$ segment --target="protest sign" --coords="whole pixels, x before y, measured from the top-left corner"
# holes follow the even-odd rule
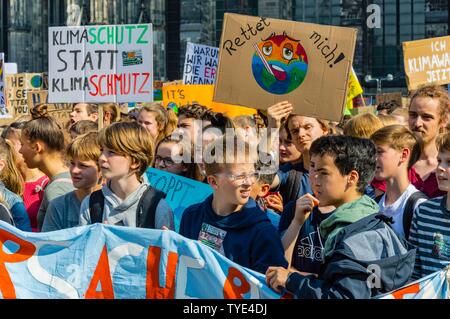
[[[41,90],[43,87],[43,77],[42,73],[20,73],[18,74],[10,74],[6,75],[6,88],[5,90],[7,98],[7,106],[8,112],[12,113],[17,118],[24,115],[28,115],[29,111],[27,94],[32,91]]]
[[[0,53],[0,119],[8,118],[12,118],[13,116],[8,110],[6,106],[6,101],[4,91],[5,76],[4,75],[4,53]]]
[[[187,104],[195,102],[203,105],[211,109],[216,112],[221,112],[231,117],[242,115],[252,115],[257,113],[255,109],[235,105],[213,102],[214,86],[212,85],[163,85],[163,102],[164,106],[174,109]]]
[[[6,299],[29,299],[42,298],[55,299],[66,298],[77,299],[81,298],[92,299],[144,299],[174,299],[197,298],[228,299],[235,298],[258,299],[281,298],[266,285],[264,275],[240,266],[214,250],[199,242],[185,238],[172,231],[167,231],[97,224],[44,233],[30,233],[21,231],[10,225],[0,221],[0,295]]]
[[[182,215],[182,214],[186,208],[192,205],[203,201],[210,195],[212,194],[213,190],[208,184],[203,183],[187,178],[153,168],[148,168],[145,175],[146,181],[155,188],[167,194],[165,199],[174,213],[176,230],[178,231]]]
[[[445,84],[450,83],[450,36],[403,42],[404,68],[405,68],[406,80],[409,90],[415,90],[421,85],[433,83],[438,84]]]
[[[49,103],[102,102],[153,102],[153,40],[151,24],[140,24],[136,25],[112,25],[69,27],[49,27]]]
[[[322,25],[225,13],[220,47],[219,67],[216,78],[214,97],[213,101],[265,109],[278,102],[286,100],[292,103],[296,114],[337,121],[341,119],[346,100],[347,85],[355,48],[357,29],[351,28]]]
[[[403,103],[402,98],[402,93],[400,92],[394,92],[390,93],[378,94],[376,96],[377,105],[378,104],[386,102],[393,102],[399,106],[397,107],[402,107]]]
[[[12,74],[16,74],[18,73],[17,69],[17,63],[4,63],[4,75]]]
[[[218,65],[219,48],[187,42],[184,68],[183,84],[214,84]]]

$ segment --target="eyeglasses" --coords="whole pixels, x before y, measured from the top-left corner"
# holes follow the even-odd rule
[[[216,174],[214,175],[221,176],[225,176],[231,180],[232,182],[236,182],[242,184],[247,180],[250,180],[252,183],[257,181],[259,178],[259,172],[252,172],[254,173],[242,174],[237,174],[239,175],[224,173]]]
[[[171,166],[175,164],[175,162],[169,157],[163,157],[156,155],[155,158],[155,163],[164,163],[164,166]]]

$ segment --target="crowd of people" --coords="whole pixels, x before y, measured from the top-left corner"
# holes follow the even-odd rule
[[[138,104],[136,108],[127,112],[115,104],[74,103],[68,123],[60,123],[48,113],[46,104],[40,104],[30,110],[31,118],[12,123],[3,130],[0,141],[0,219],[26,232],[47,232],[96,223],[177,231],[183,236],[201,242],[239,264],[266,275],[267,284],[277,292],[301,298],[370,298],[393,290],[446,267],[450,258],[450,137],[447,131],[450,102],[447,90],[438,85],[427,85],[413,91],[408,106],[378,107],[379,114],[363,113],[337,123],[295,114],[293,102],[283,101],[253,115],[230,118],[196,103],[180,106],[178,114],[158,102]],[[187,208],[182,214],[179,230],[175,228],[174,214],[163,193],[150,185],[145,172],[150,167],[209,184],[213,191],[205,200]]]

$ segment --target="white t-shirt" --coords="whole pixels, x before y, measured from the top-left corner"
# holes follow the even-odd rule
[[[418,191],[411,183],[407,188],[397,200],[392,204],[388,206],[385,205],[385,194],[380,198],[379,204],[380,212],[389,217],[392,217],[394,222],[391,226],[399,237],[404,238],[405,236],[403,225],[403,212],[406,205],[407,199],[414,193]],[[413,212],[417,207],[417,206],[427,200],[422,198],[417,200],[414,208],[413,206]]]

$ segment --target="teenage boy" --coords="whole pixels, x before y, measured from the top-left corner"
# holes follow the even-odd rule
[[[409,117],[408,124],[413,134],[421,140],[423,144],[422,151],[418,160],[414,165],[414,173],[411,181],[416,188],[424,193],[429,197],[432,198],[444,195],[446,193],[439,190],[436,178],[435,171],[437,164],[437,157],[438,151],[436,147],[436,139],[441,131],[446,127],[448,111],[450,101],[447,90],[438,85],[428,85],[420,88],[412,93],[409,108]]]
[[[400,125],[391,125],[380,129],[373,133],[371,137],[377,148],[377,164],[375,174],[375,178],[380,181],[386,181],[386,191],[378,200],[380,211],[385,215],[393,218],[393,223],[392,227],[399,237],[408,239],[414,209],[421,203],[427,199],[426,195],[416,189],[410,182],[408,176],[408,169],[413,165],[420,155],[420,145],[413,133],[404,126]]]
[[[417,279],[447,267],[450,260],[450,134],[448,133],[437,140],[438,156],[438,165],[436,172],[439,189],[446,194],[441,197],[431,199],[421,204],[414,213],[411,229],[410,238],[411,243],[417,247],[416,261],[414,267],[414,273],[413,278]]]
[[[315,205],[336,206],[335,212],[320,224],[319,230],[324,242],[324,263],[318,276],[285,269],[281,267],[270,267],[266,273],[266,281],[276,292],[285,289],[299,298],[321,299],[340,298],[369,298],[382,293],[391,291],[404,285],[409,281],[414,263],[414,249],[408,250],[392,229],[385,222],[386,218],[382,215],[377,215],[378,205],[374,200],[363,194],[365,188],[374,176],[376,150],[375,145],[370,140],[345,136],[326,136],[314,141],[310,149],[311,165],[317,200],[310,198],[308,205],[304,204],[296,210],[296,219],[303,224]]]
[[[122,226],[163,229],[163,227],[173,230],[174,226],[172,210],[164,199],[165,194],[142,182],[142,176],[152,161],[154,152],[152,138],[144,128],[136,122],[116,122],[99,132],[99,143],[102,150],[99,160],[102,176],[108,181],[101,190],[94,192],[83,200],[81,207],[80,226],[100,222]]]
[[[183,214],[180,226],[180,234],[191,239],[198,240],[221,253],[233,261],[243,266],[259,272],[264,273],[270,265],[288,266],[283,255],[283,248],[278,234],[265,214],[251,197],[252,186],[258,178],[258,174],[255,169],[255,160],[250,152],[248,144],[233,135],[224,135],[208,145],[204,153],[210,157],[205,157],[205,169],[208,183],[214,189],[214,193],[201,203],[188,207]]]
[[[78,226],[80,217],[80,208],[82,200],[94,191],[101,188],[101,182],[102,178],[98,161],[100,154],[100,147],[98,143],[98,132],[90,132],[75,138],[69,145],[66,152],[68,160],[70,160],[70,165],[69,169],[72,181],[76,190],[54,199],[50,203],[45,216],[42,228],[43,232],[53,231]]]

